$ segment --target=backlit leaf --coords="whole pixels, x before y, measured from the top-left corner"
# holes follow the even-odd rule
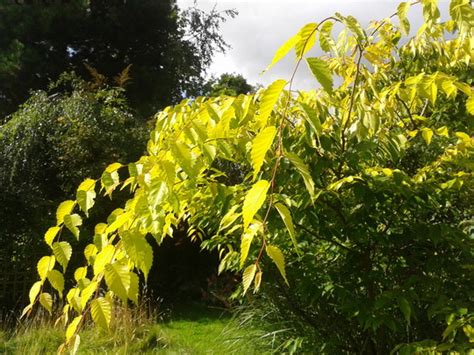
[[[270,85],[263,93],[260,101],[259,112],[257,119],[260,123],[262,127],[265,127],[268,119],[274,107],[277,102],[282,91],[286,84],[286,80],[277,80]]]
[[[246,268],[243,274],[243,293],[245,294],[250,286],[254,278],[257,268],[255,264],[252,264]]]
[[[89,209],[93,207],[96,195],[95,188],[95,180],[90,179],[86,179],[86,180],[82,182],[78,189],[76,193],[76,198],[79,206],[84,213],[88,216]]]
[[[105,267],[105,278],[108,288],[116,294],[120,298],[125,302],[128,298],[128,294],[131,282],[130,279],[130,273],[127,265],[120,262],[116,262],[112,264],[107,264]]]
[[[406,2],[401,2],[403,3],[400,3],[397,10],[397,14],[399,18],[400,24],[400,26],[402,30],[405,35],[409,35],[408,34],[410,30],[410,24],[407,18],[407,14],[410,7],[410,4]]]
[[[321,85],[327,92],[331,93],[333,89],[333,81],[332,74],[326,62],[322,59],[315,57],[307,58],[306,60],[311,71]]]
[[[312,198],[314,198],[315,194],[315,187],[314,182],[311,175],[308,167],[307,166],[296,154],[288,152],[285,152],[285,155],[288,159],[295,167],[298,171],[302,177],[307,190],[311,197]]]
[[[50,227],[45,234],[44,238],[46,243],[51,247],[54,240],[61,228],[57,226],[53,226],[55,227]]]
[[[94,275],[97,275],[103,271],[105,267],[105,265],[111,262],[115,252],[115,247],[112,245],[108,245],[105,247],[96,255],[93,268],[94,270]]]
[[[52,307],[53,303],[51,295],[48,293],[43,292],[43,293],[40,294],[39,300],[41,305],[51,314],[52,312]]]
[[[75,204],[75,201],[69,200],[63,202],[59,205],[56,213],[57,225],[59,225],[64,222],[64,217],[72,212],[73,209]]]
[[[34,283],[29,292],[29,296],[30,304],[33,304],[35,301],[40,291],[42,286],[42,282],[40,281],[38,281]]]
[[[42,280],[46,279],[48,272],[54,268],[55,264],[55,257],[53,256],[45,256],[41,258],[37,264],[37,270],[41,280]]]
[[[66,332],[66,341],[69,341],[76,333],[78,326],[82,319],[82,315],[78,315],[80,316],[75,317],[72,322],[68,325]]]
[[[274,205],[281,217],[290,235],[293,244],[296,249],[298,248],[297,246],[296,235],[295,231],[291,214],[289,210],[286,206],[281,203],[277,203]]]
[[[80,297],[80,305],[81,309],[84,309],[90,299],[95,292],[96,292],[98,285],[97,281],[92,281],[89,285],[82,290]]]
[[[265,201],[267,192],[270,186],[269,182],[265,180],[260,180],[254,184],[250,190],[246,194],[243,205],[243,216],[244,230],[246,230],[250,223],[253,219],[255,215],[262,206]]]
[[[53,269],[48,272],[47,278],[50,283],[53,287],[53,288],[57,290],[60,296],[60,298],[62,298],[62,294],[64,290],[64,277],[62,273],[58,271]]]
[[[82,218],[77,214],[68,214],[64,216],[64,223],[65,225],[78,240],[80,232],[78,227],[82,225]]]
[[[287,40],[276,52],[271,62],[264,71],[266,71],[269,69],[287,55],[290,50],[295,47],[295,46],[299,39],[299,35],[294,35],[294,36]]]
[[[255,221],[251,224],[250,225],[247,230],[242,236],[241,240],[240,255],[240,268],[243,268],[245,262],[247,258],[252,241],[254,237],[257,233],[262,227],[262,223]]]
[[[63,268],[63,270],[66,270],[67,266],[72,254],[72,248],[70,244],[67,242],[63,241],[61,242],[57,242],[53,243],[52,248],[57,261]]]
[[[285,265],[284,256],[280,249],[278,247],[270,245],[266,245],[266,251],[267,255],[271,258],[277,267],[286,283],[288,286],[288,281],[286,276]]]
[[[264,160],[267,152],[270,148],[276,135],[277,131],[276,127],[272,126],[268,126],[263,130],[256,136],[252,142],[251,158],[253,169],[253,179],[255,180],[260,170]]]
[[[296,58],[301,58],[313,47],[316,39],[316,33],[317,23],[309,23],[302,27],[298,33],[298,40],[295,46]]]
[[[95,324],[104,329],[109,331],[109,328],[112,316],[112,306],[109,300],[103,297],[99,297],[91,302],[91,312],[92,318]]]
[[[151,247],[146,240],[144,235],[140,234],[138,231],[130,232],[127,231],[121,234],[121,238],[126,252],[130,258],[131,261],[143,272],[146,279],[153,262],[153,251]]]

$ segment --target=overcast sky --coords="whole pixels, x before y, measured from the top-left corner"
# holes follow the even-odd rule
[[[261,76],[262,70],[270,63],[273,56],[278,47],[294,34],[305,24],[311,22],[318,22],[336,12],[356,17],[363,25],[367,25],[370,20],[381,19],[394,13],[400,1],[388,0],[256,0],[249,1],[228,0],[198,0],[197,6],[205,10],[210,10],[214,5],[218,10],[235,9],[240,13],[237,17],[224,23],[221,28],[224,39],[233,47],[224,55],[219,54],[215,57],[209,72],[217,76],[226,72],[242,74],[251,84],[260,83],[266,85],[279,78],[289,79],[295,60],[290,56]],[[303,65],[296,78],[294,87],[304,89],[310,88],[316,84],[307,73]],[[417,28],[422,22],[421,10],[419,5],[409,10],[409,14],[412,30]],[[439,5],[443,19],[447,19],[449,0],[440,0]],[[178,6],[185,7],[192,5],[194,0],[177,0]]]

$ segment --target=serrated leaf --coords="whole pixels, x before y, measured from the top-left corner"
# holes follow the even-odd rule
[[[42,286],[42,282],[40,281],[36,281],[32,286],[29,292],[29,296],[30,304],[33,304],[35,301],[40,291]]]
[[[297,59],[301,58],[313,47],[316,39],[316,33],[317,23],[309,23],[304,26],[299,30],[298,35],[298,40],[295,45],[295,50]]]
[[[64,216],[64,224],[71,232],[78,240],[80,232],[78,227],[82,225],[82,218],[77,214],[68,214]]]
[[[57,290],[59,294],[60,298],[62,298],[62,294],[64,290],[64,277],[62,273],[58,271],[53,269],[48,272],[47,278],[53,288]]]
[[[266,251],[267,255],[271,258],[277,267],[286,283],[288,286],[288,281],[286,277],[285,265],[284,256],[280,249],[278,247],[270,245],[266,245]]]
[[[53,269],[55,265],[55,257],[53,256],[44,256],[38,261],[37,266],[37,270],[41,280],[45,280],[47,276],[49,271]]]
[[[431,142],[432,137],[433,135],[433,131],[431,129],[427,128],[424,128],[420,131],[422,131],[422,136],[426,143],[427,144],[429,145]]]
[[[281,203],[277,203],[274,205],[281,217],[290,235],[290,237],[294,246],[297,251],[298,248],[296,239],[296,235],[293,223],[292,217],[290,211],[286,206]]]
[[[313,180],[308,167],[307,166],[296,154],[288,152],[285,152],[285,155],[288,159],[295,167],[296,168],[303,179],[305,185],[307,190],[310,195],[311,198],[314,199],[315,195],[314,181]]]
[[[322,133],[322,127],[316,110],[308,105],[304,103],[301,103],[301,107],[306,115],[303,115],[303,117],[308,123],[312,129],[315,134],[316,134],[318,138]]]
[[[53,243],[52,248],[57,261],[62,266],[64,271],[66,270],[67,266],[72,254],[72,249],[71,245],[67,242],[65,241],[61,241],[63,242],[57,242]]]
[[[78,326],[82,319],[82,315],[78,315],[80,316],[75,317],[72,321],[68,326],[66,332],[66,341],[69,341],[76,333]]]
[[[262,276],[262,271],[260,271],[256,273],[254,281],[254,294],[258,292],[260,288],[261,284]]]
[[[152,248],[148,243],[143,235],[137,231],[130,232],[128,231],[121,234],[121,237],[124,248],[131,261],[142,271],[146,280],[153,261],[153,252]]]
[[[43,292],[43,293],[40,294],[39,300],[41,305],[51,314],[52,312],[52,307],[53,303],[51,295],[48,293]]]
[[[320,28],[319,39],[321,49],[326,52],[330,52],[331,50],[336,53],[337,53],[337,48],[333,39],[331,35],[333,24],[334,23],[330,21],[326,21]]]
[[[93,207],[96,196],[95,188],[95,184],[96,184],[95,180],[89,179],[85,179],[80,185],[77,191],[76,196],[77,201],[82,211],[88,216],[89,209]]]
[[[257,268],[255,264],[252,264],[246,268],[243,274],[243,290],[244,296],[251,284],[254,279]]]
[[[121,227],[130,220],[131,216],[132,216],[131,212],[124,212],[116,217],[114,221],[106,228],[105,233],[109,234],[114,232]]]
[[[94,270],[94,275],[97,275],[103,271],[105,267],[105,265],[111,262],[115,252],[115,248],[114,246],[109,244],[105,247],[96,255],[93,268]]]
[[[400,3],[397,9],[397,14],[399,18],[400,26],[402,30],[405,35],[408,35],[410,30],[410,24],[407,18],[407,14],[410,7],[410,4],[406,2],[401,2],[403,3]]]
[[[67,201],[63,201],[58,207],[58,208],[56,212],[57,225],[59,225],[64,222],[64,217],[72,212],[73,209],[76,201],[68,200]]]
[[[228,228],[236,221],[239,216],[240,218],[241,213],[236,213],[236,210],[240,207],[237,205],[233,205],[230,209],[224,216],[220,222],[219,229],[220,231],[224,230]]]
[[[112,264],[107,264],[105,267],[105,280],[108,287],[115,294],[124,302],[127,300],[131,282],[130,279],[130,273],[127,265],[119,262],[116,262]]]
[[[97,247],[93,244],[89,244],[85,247],[84,251],[84,255],[87,261],[90,265],[93,265],[96,256],[98,252],[98,251]]]
[[[255,215],[262,206],[265,201],[267,192],[270,186],[269,182],[265,180],[260,180],[254,184],[250,190],[246,194],[243,205],[243,217],[244,231],[246,230],[253,219]]]
[[[104,329],[108,331],[110,325],[112,314],[112,306],[109,300],[103,297],[99,297],[91,302],[91,312],[92,318],[95,324]]]
[[[286,80],[277,80],[271,84],[263,93],[260,101],[259,112],[257,119],[260,123],[261,127],[265,127],[268,119],[273,109],[279,98],[282,91],[286,84]]]
[[[242,236],[241,240],[240,253],[240,268],[243,268],[245,262],[248,256],[249,251],[251,244],[252,241],[254,237],[261,228],[262,226],[261,222],[255,221],[254,223],[250,224],[249,228],[247,230]]]
[[[98,286],[98,282],[93,280],[90,284],[83,289],[80,295],[80,305],[81,309],[84,309],[87,304],[87,303],[92,296],[96,291]],[[71,305],[74,307],[73,303]]]
[[[329,93],[331,93],[333,89],[333,81],[332,74],[326,62],[322,59],[315,57],[307,58],[306,60],[311,71],[323,88]]]
[[[474,116],[474,95],[470,95],[466,102],[466,108],[469,114]]]
[[[278,130],[273,126],[269,126],[264,129],[254,138],[252,142],[251,155],[251,159],[253,170],[253,179],[255,180],[263,164],[266,155],[272,144],[276,134]]]
[[[185,173],[190,177],[194,177],[195,173],[193,169],[193,158],[191,152],[191,148],[186,144],[180,141],[175,141],[171,146],[171,151],[173,156],[176,160]]]
[[[80,267],[76,269],[74,273],[74,278],[77,282],[85,278],[86,278],[87,274],[87,267]]]
[[[54,240],[61,228],[57,226],[53,226],[55,227],[50,227],[47,231],[44,236],[45,242],[51,247]]]
[[[264,71],[266,71],[269,69],[287,55],[290,50],[295,47],[296,44],[299,38],[298,35],[295,35],[289,39],[276,51],[274,56],[271,62]]]

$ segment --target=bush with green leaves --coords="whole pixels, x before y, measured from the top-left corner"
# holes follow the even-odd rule
[[[393,16],[362,28],[354,17],[338,14],[304,26],[277,51],[270,67],[294,49],[297,62],[295,72],[305,61],[321,86],[314,90],[294,93],[292,80],[278,80],[254,94],[186,100],[159,113],[147,147],[147,154],[128,166],[118,163],[109,165],[98,180],[88,178],[77,188],[76,198],[59,204],[55,223],[44,236],[52,251],[38,261],[39,280],[32,286],[26,315],[39,303],[53,313],[53,294],[66,298],[58,319],[65,324],[66,340],[60,350],[76,350],[80,342],[78,331],[89,316],[102,329],[110,330],[115,302],[138,302],[140,273],[147,277],[154,257],[145,236],[151,235],[159,242],[173,234],[174,228],[187,225],[189,238],[203,238],[202,247],[217,249],[221,257],[219,270],[243,271],[241,293],[278,310],[277,314],[298,330],[301,338],[287,344],[308,346],[312,351],[330,353],[374,353],[428,351],[467,351],[473,343],[473,236],[472,121],[474,113],[474,90],[472,86],[474,10],[467,0],[451,0],[449,21],[441,22],[435,0],[423,0],[414,4],[401,3]],[[94,205],[98,190],[110,197],[120,188],[130,190],[130,199],[96,227],[93,235],[80,230],[82,219]],[[78,238],[90,243],[84,248],[84,265],[74,271],[75,286],[64,290],[64,274],[72,252],[70,242]],[[407,13],[412,6],[421,7],[425,22],[414,36],[409,36]],[[243,174],[231,184],[227,179],[224,160]],[[309,57],[308,52],[317,46],[325,53],[319,57]],[[344,27],[335,40],[332,31],[335,24]],[[397,16],[400,25],[391,22]]]
[[[114,87],[94,88],[70,74],[65,74],[57,84],[63,86],[59,93],[55,87],[56,94],[40,91],[33,92],[29,100],[14,114],[8,122],[0,127],[0,233],[0,244],[2,256],[17,264],[14,268],[28,269],[30,265],[34,267],[32,256],[46,250],[40,237],[42,232],[53,220],[55,206],[72,193],[84,176],[96,176],[112,161],[130,161],[138,158],[144,152],[147,129],[144,123],[136,121],[127,105],[122,88]]]

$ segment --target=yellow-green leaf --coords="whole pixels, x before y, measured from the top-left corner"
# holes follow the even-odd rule
[[[64,216],[64,223],[65,225],[77,239],[79,238],[79,234],[80,232],[78,226],[82,225],[82,218],[77,214],[68,214]]]
[[[82,290],[80,297],[80,305],[81,309],[84,309],[92,295],[96,292],[98,285],[97,281],[92,281],[89,285]]]
[[[43,292],[45,293],[41,293],[39,299],[41,305],[51,314],[52,312],[52,306],[53,304],[51,294]]]
[[[51,247],[54,240],[60,230],[60,227],[56,226],[52,227],[50,227],[45,234],[44,238],[46,243]]]
[[[53,288],[57,290],[59,294],[60,298],[62,298],[62,294],[64,290],[64,277],[62,273],[58,271],[53,269],[48,272],[47,278]]]
[[[466,108],[469,114],[474,116],[474,95],[470,95],[466,102]]]
[[[244,230],[246,230],[250,223],[253,219],[255,215],[262,206],[265,201],[267,192],[270,186],[269,182],[265,180],[260,180],[254,184],[250,190],[246,194],[243,205],[243,216]]]
[[[103,297],[100,297],[92,301],[91,306],[91,312],[92,318],[95,324],[104,329],[109,331],[109,327],[112,315],[112,306],[109,300]]]
[[[290,211],[286,206],[281,203],[277,203],[274,205],[281,217],[290,235],[290,237],[295,248],[296,249],[298,249],[297,245],[295,229],[294,228],[292,217]]]
[[[30,304],[33,304],[35,301],[40,291],[42,286],[42,282],[40,281],[36,281],[32,286],[29,292],[29,296]]]
[[[431,129],[427,128],[424,128],[420,131],[422,131],[422,136],[425,141],[428,145],[432,142],[431,141],[433,135],[433,131]]]
[[[326,62],[322,59],[315,57],[307,58],[306,60],[311,71],[321,85],[327,92],[331,93],[333,89],[333,81],[332,74]]]
[[[269,69],[287,55],[290,50],[295,47],[295,46],[299,39],[299,35],[294,35],[294,36],[287,40],[276,52],[271,62],[264,71],[266,71]]]
[[[113,292],[121,299],[125,302],[127,300],[131,282],[130,277],[130,273],[127,265],[120,262],[116,262],[112,264],[107,264],[105,267],[105,278],[108,288]]]
[[[251,224],[250,225],[247,230],[242,236],[241,240],[240,255],[240,268],[243,268],[245,262],[248,256],[248,255],[252,240],[259,230],[261,230],[262,226],[261,222],[255,221]]]
[[[72,343],[70,350],[71,348],[71,355],[76,355],[81,341],[80,335],[79,334],[75,334],[77,335],[74,335],[73,339],[71,339],[71,343]],[[58,351],[58,353],[63,353],[59,351]]]
[[[307,166],[296,154],[288,152],[285,152],[285,155],[288,159],[295,167],[296,168],[303,179],[305,185],[307,190],[310,195],[311,198],[314,199],[315,193],[315,185],[311,175],[308,167]]]
[[[87,276],[87,267],[80,267],[76,269],[74,273],[74,278],[76,281],[80,281],[81,280]]]
[[[255,264],[252,264],[246,268],[243,274],[243,293],[245,294],[250,286],[252,282],[254,279],[257,268]]]
[[[406,2],[403,2],[399,4],[397,11],[400,23],[400,26],[402,30],[405,35],[409,35],[408,34],[410,30],[410,24],[407,18],[407,14],[410,7],[410,4]]]
[[[295,46],[295,50],[297,58],[299,59],[303,57],[314,45],[316,38],[316,33],[317,23],[309,23],[302,27],[298,33],[298,40]]]
[[[255,180],[263,164],[264,159],[267,152],[270,148],[272,144],[277,131],[276,127],[270,126],[264,129],[253,139],[252,143],[251,156],[251,160],[253,168],[253,179]]]
[[[47,276],[49,271],[53,269],[55,265],[55,257],[53,256],[45,256],[41,258],[37,264],[37,270],[41,280],[45,280]]]
[[[85,247],[84,251],[84,255],[88,263],[92,266],[95,261],[96,256],[98,252],[98,251],[97,247],[93,244],[89,244]]]
[[[267,255],[271,258],[277,267],[286,283],[288,286],[288,281],[286,277],[285,265],[284,256],[280,249],[278,247],[270,245],[266,245],[266,251]]]
[[[330,52],[331,50],[336,53],[337,53],[337,48],[333,39],[331,36],[332,26],[333,28],[333,22],[329,21],[327,21],[321,26],[320,30],[319,39],[321,49],[326,52]]]
[[[64,217],[72,212],[73,209],[75,204],[75,201],[69,200],[63,202],[59,205],[56,213],[57,225],[59,225],[64,222]]]
[[[76,333],[78,326],[82,319],[82,315],[78,315],[80,316],[75,317],[72,321],[68,326],[66,332],[66,341],[69,341]]]
[[[265,127],[268,119],[274,107],[277,102],[282,91],[286,84],[286,80],[276,80],[266,89],[262,95],[260,103],[259,112],[257,119],[260,123],[261,127]]]
[[[260,271],[256,273],[254,281],[254,293],[257,293],[260,288],[262,277],[262,271]]]
[[[94,270],[94,275],[98,275],[100,273],[104,270],[106,264],[110,263],[113,257],[115,252],[115,248],[114,246],[109,244],[105,247],[96,255],[93,268]]]
[[[63,268],[63,270],[66,270],[67,266],[72,254],[72,249],[71,245],[67,242],[65,241],[61,241],[63,242],[57,242],[53,243],[52,248],[57,261]]]
[[[77,191],[76,196],[77,202],[83,212],[88,216],[89,209],[93,207],[96,195],[95,188],[95,180],[87,179],[82,182]]]
[[[124,212],[116,217],[116,218],[106,229],[105,233],[107,234],[111,233],[115,231],[121,227],[127,222],[129,221],[132,215],[130,212]]]
[[[76,312],[81,312],[82,309],[80,303],[81,303],[80,294],[80,290],[77,288],[73,288],[68,291],[66,298],[70,306],[72,306]]]
[[[122,242],[126,252],[130,258],[130,259],[143,273],[146,280],[153,261],[153,252],[152,248],[148,243],[145,238],[145,236],[137,231],[129,232],[128,231],[121,234]]]

